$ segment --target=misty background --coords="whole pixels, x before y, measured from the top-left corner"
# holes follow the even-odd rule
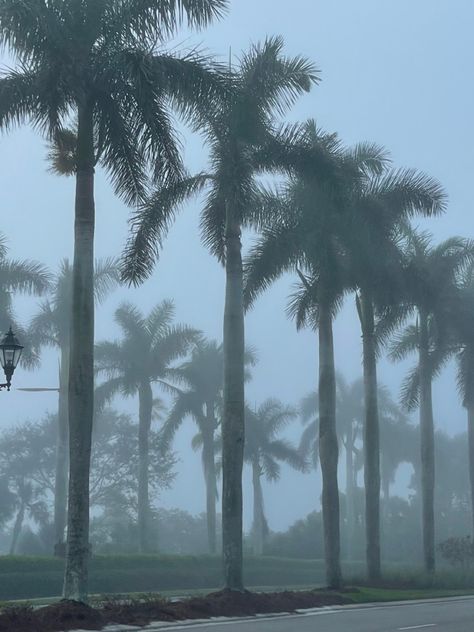
[[[226,62],[230,48],[233,57],[267,35],[283,34],[287,56],[300,54],[315,60],[322,73],[322,83],[299,101],[286,119],[297,122],[313,116],[326,131],[338,131],[346,145],[366,140],[385,146],[392,154],[394,165],[419,169],[440,180],[449,195],[449,210],[443,217],[425,223],[437,241],[458,234],[474,238],[472,187],[474,132],[474,90],[470,76],[474,55],[472,32],[474,5],[470,0],[382,0],[340,0],[331,3],[320,0],[233,0],[227,17],[204,32],[187,36],[184,30],[174,44],[180,48],[201,47]],[[48,174],[45,142],[30,129],[25,127],[0,138],[0,186],[3,221],[0,230],[8,235],[9,257],[37,259],[55,272],[62,257],[72,258],[74,181]],[[160,262],[151,278],[138,289],[118,288],[96,312],[96,341],[120,337],[112,318],[117,305],[126,299],[146,312],[165,297],[175,300],[176,321],[201,329],[208,338],[222,339],[224,271],[198,241],[198,200],[182,210],[165,244]],[[259,360],[247,389],[247,402],[252,406],[271,396],[294,405],[317,385],[317,335],[309,330],[297,333],[294,324],[285,317],[285,306],[294,280],[288,276],[278,282],[258,300],[246,320],[247,345],[255,347]],[[33,372],[17,369],[11,394],[2,393],[1,429],[30,420],[35,421],[58,407],[56,393],[20,393],[14,387],[56,387],[58,382],[58,357],[54,351],[44,351],[41,368]],[[272,530],[282,530],[319,506],[320,473],[300,474],[286,468],[278,485],[264,485],[267,519]],[[179,457],[178,474],[172,488],[161,493],[160,506],[182,508],[194,514],[204,511],[205,502],[200,455],[191,451],[190,441],[196,430],[190,421],[178,434],[174,445]],[[96,212],[96,257],[119,256],[126,240],[128,209],[115,197],[102,172],[97,173]],[[350,381],[361,376],[360,329],[355,315],[354,300],[349,298],[335,324],[336,368]],[[465,430],[465,415],[457,396],[453,369],[451,365],[434,384],[433,395],[436,427],[452,435]],[[397,399],[400,383],[410,363],[392,364],[382,358],[379,367],[379,379]],[[200,139],[183,132],[189,171],[205,170],[207,157]],[[39,299],[18,297],[14,299],[20,321],[26,323],[35,311]],[[394,492],[406,496],[411,468],[402,465]],[[250,529],[252,496],[248,471],[245,475],[245,525]],[[114,407],[136,416],[135,400],[114,401]],[[302,430],[297,420],[287,433],[297,443]],[[253,236],[247,235],[245,243],[250,244]]]

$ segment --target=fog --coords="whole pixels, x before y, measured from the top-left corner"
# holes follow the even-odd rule
[[[267,35],[280,34],[285,37],[285,52],[289,55],[301,54],[315,60],[322,73],[322,83],[298,102],[287,118],[296,122],[313,116],[324,129],[338,132],[347,145],[366,139],[381,144],[391,152],[395,166],[415,167],[439,179],[449,194],[449,209],[443,217],[418,224],[429,227],[437,241],[455,234],[474,238],[472,202],[474,88],[470,77],[474,53],[472,34],[474,6],[470,0],[419,1],[341,0],[334,2],[299,0],[289,3],[272,0],[233,0],[228,17],[198,35],[182,32],[176,46],[200,46],[226,60],[230,48],[234,56]],[[25,127],[1,138],[0,173],[3,219],[1,230],[7,235],[11,257],[38,259],[55,272],[61,259],[72,255],[74,182],[47,173],[45,141]],[[113,321],[114,310],[125,299],[147,311],[162,299],[172,298],[176,306],[176,320],[201,329],[207,337],[222,340],[224,272],[198,240],[199,200],[184,208],[167,240],[158,266],[150,279],[138,289],[117,289],[97,311],[96,340],[111,339],[120,335]],[[317,385],[317,338],[313,331],[298,332],[284,311],[293,279],[285,276],[258,300],[246,320],[247,343],[257,350],[258,360],[247,388],[247,401],[253,406],[272,396],[294,406]],[[303,476],[286,468],[279,484],[264,485],[267,519],[272,530],[283,530],[319,505],[320,475],[313,471]],[[189,448],[195,429],[191,422],[179,432],[174,446],[179,457],[178,475],[172,487],[162,493],[159,506],[184,508],[194,514],[205,510],[205,498],[200,455]],[[115,197],[103,173],[98,173],[96,195],[96,257],[119,256],[126,240],[128,209]],[[336,367],[350,381],[361,376],[360,330],[352,298],[347,301],[335,324]],[[2,428],[40,418],[57,407],[56,394],[13,392],[2,394]],[[466,419],[457,395],[452,366],[433,385],[436,427],[454,435],[465,430]],[[30,372],[18,368],[13,387],[57,387],[58,378],[57,352],[45,351],[40,369]],[[378,377],[397,398],[401,380],[412,362],[393,364],[381,358]],[[201,140],[183,132],[189,170],[204,169],[207,157]],[[14,302],[21,321],[27,323],[39,300],[16,297]],[[250,474],[245,468],[245,525],[248,530],[252,521]],[[137,400],[114,400],[114,407],[136,416]],[[397,492],[406,496],[410,473],[405,466],[397,480]],[[298,442],[302,427],[297,420],[287,435]],[[246,235],[247,248],[253,236]]]

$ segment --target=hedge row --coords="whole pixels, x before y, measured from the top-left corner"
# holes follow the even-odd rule
[[[157,592],[167,590],[210,588],[217,588],[222,584],[221,561],[219,557],[205,556],[188,557],[166,556],[98,556],[91,559],[90,580],[90,591],[96,593]],[[0,557],[0,600],[23,599],[58,596],[61,592],[63,575],[63,560],[44,557]],[[320,585],[324,583],[324,563],[320,560],[301,560],[263,557],[259,558],[252,557],[245,560],[244,570],[246,586],[275,586]],[[355,574],[362,573],[362,564],[352,564],[349,570]]]

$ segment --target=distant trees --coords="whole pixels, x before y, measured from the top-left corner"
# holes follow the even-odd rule
[[[198,340],[192,350],[190,359],[172,370],[172,380],[181,387],[176,389],[173,404],[162,430],[163,441],[169,443],[178,429],[188,416],[196,423],[199,433],[196,440],[202,447],[202,460],[206,490],[206,509],[208,540],[208,549],[211,554],[216,554],[216,511],[217,489],[216,458],[216,432],[220,423],[220,412],[222,408],[223,368],[223,353],[222,346],[213,341]]]
[[[252,468],[253,500],[253,524],[252,528],[253,542],[253,554],[262,556],[264,545],[264,537],[268,530],[264,509],[264,501],[261,481],[262,477],[271,482],[277,481],[282,473],[280,463],[286,463],[296,470],[306,471],[306,460],[292,443],[278,436],[283,429],[297,416],[297,411],[274,399],[268,399],[254,410],[247,406],[246,410],[245,441],[244,458]]]
[[[95,351],[96,371],[108,379],[96,389],[96,401],[99,406],[108,401],[117,394],[128,397],[138,395],[139,403],[138,448],[139,459],[138,476],[138,520],[140,553],[150,551],[149,515],[150,511],[149,492],[149,440],[153,411],[153,396],[152,385],[156,383],[168,387],[166,380],[174,376],[173,363],[186,355],[198,338],[198,332],[187,326],[173,324],[174,316],[174,304],[166,300],[159,303],[146,317],[132,304],[124,304],[115,311],[115,319],[123,333],[123,339],[115,342],[102,342],[97,345]]]

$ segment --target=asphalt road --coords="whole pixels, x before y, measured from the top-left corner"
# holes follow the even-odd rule
[[[366,607],[326,608],[295,615],[256,618],[237,621],[226,620],[200,624],[170,626],[168,630],[196,630],[196,632],[397,632],[414,630],[424,632],[474,632],[474,598],[459,598],[446,600],[377,605]],[[155,627],[146,630],[162,630],[165,628]]]

